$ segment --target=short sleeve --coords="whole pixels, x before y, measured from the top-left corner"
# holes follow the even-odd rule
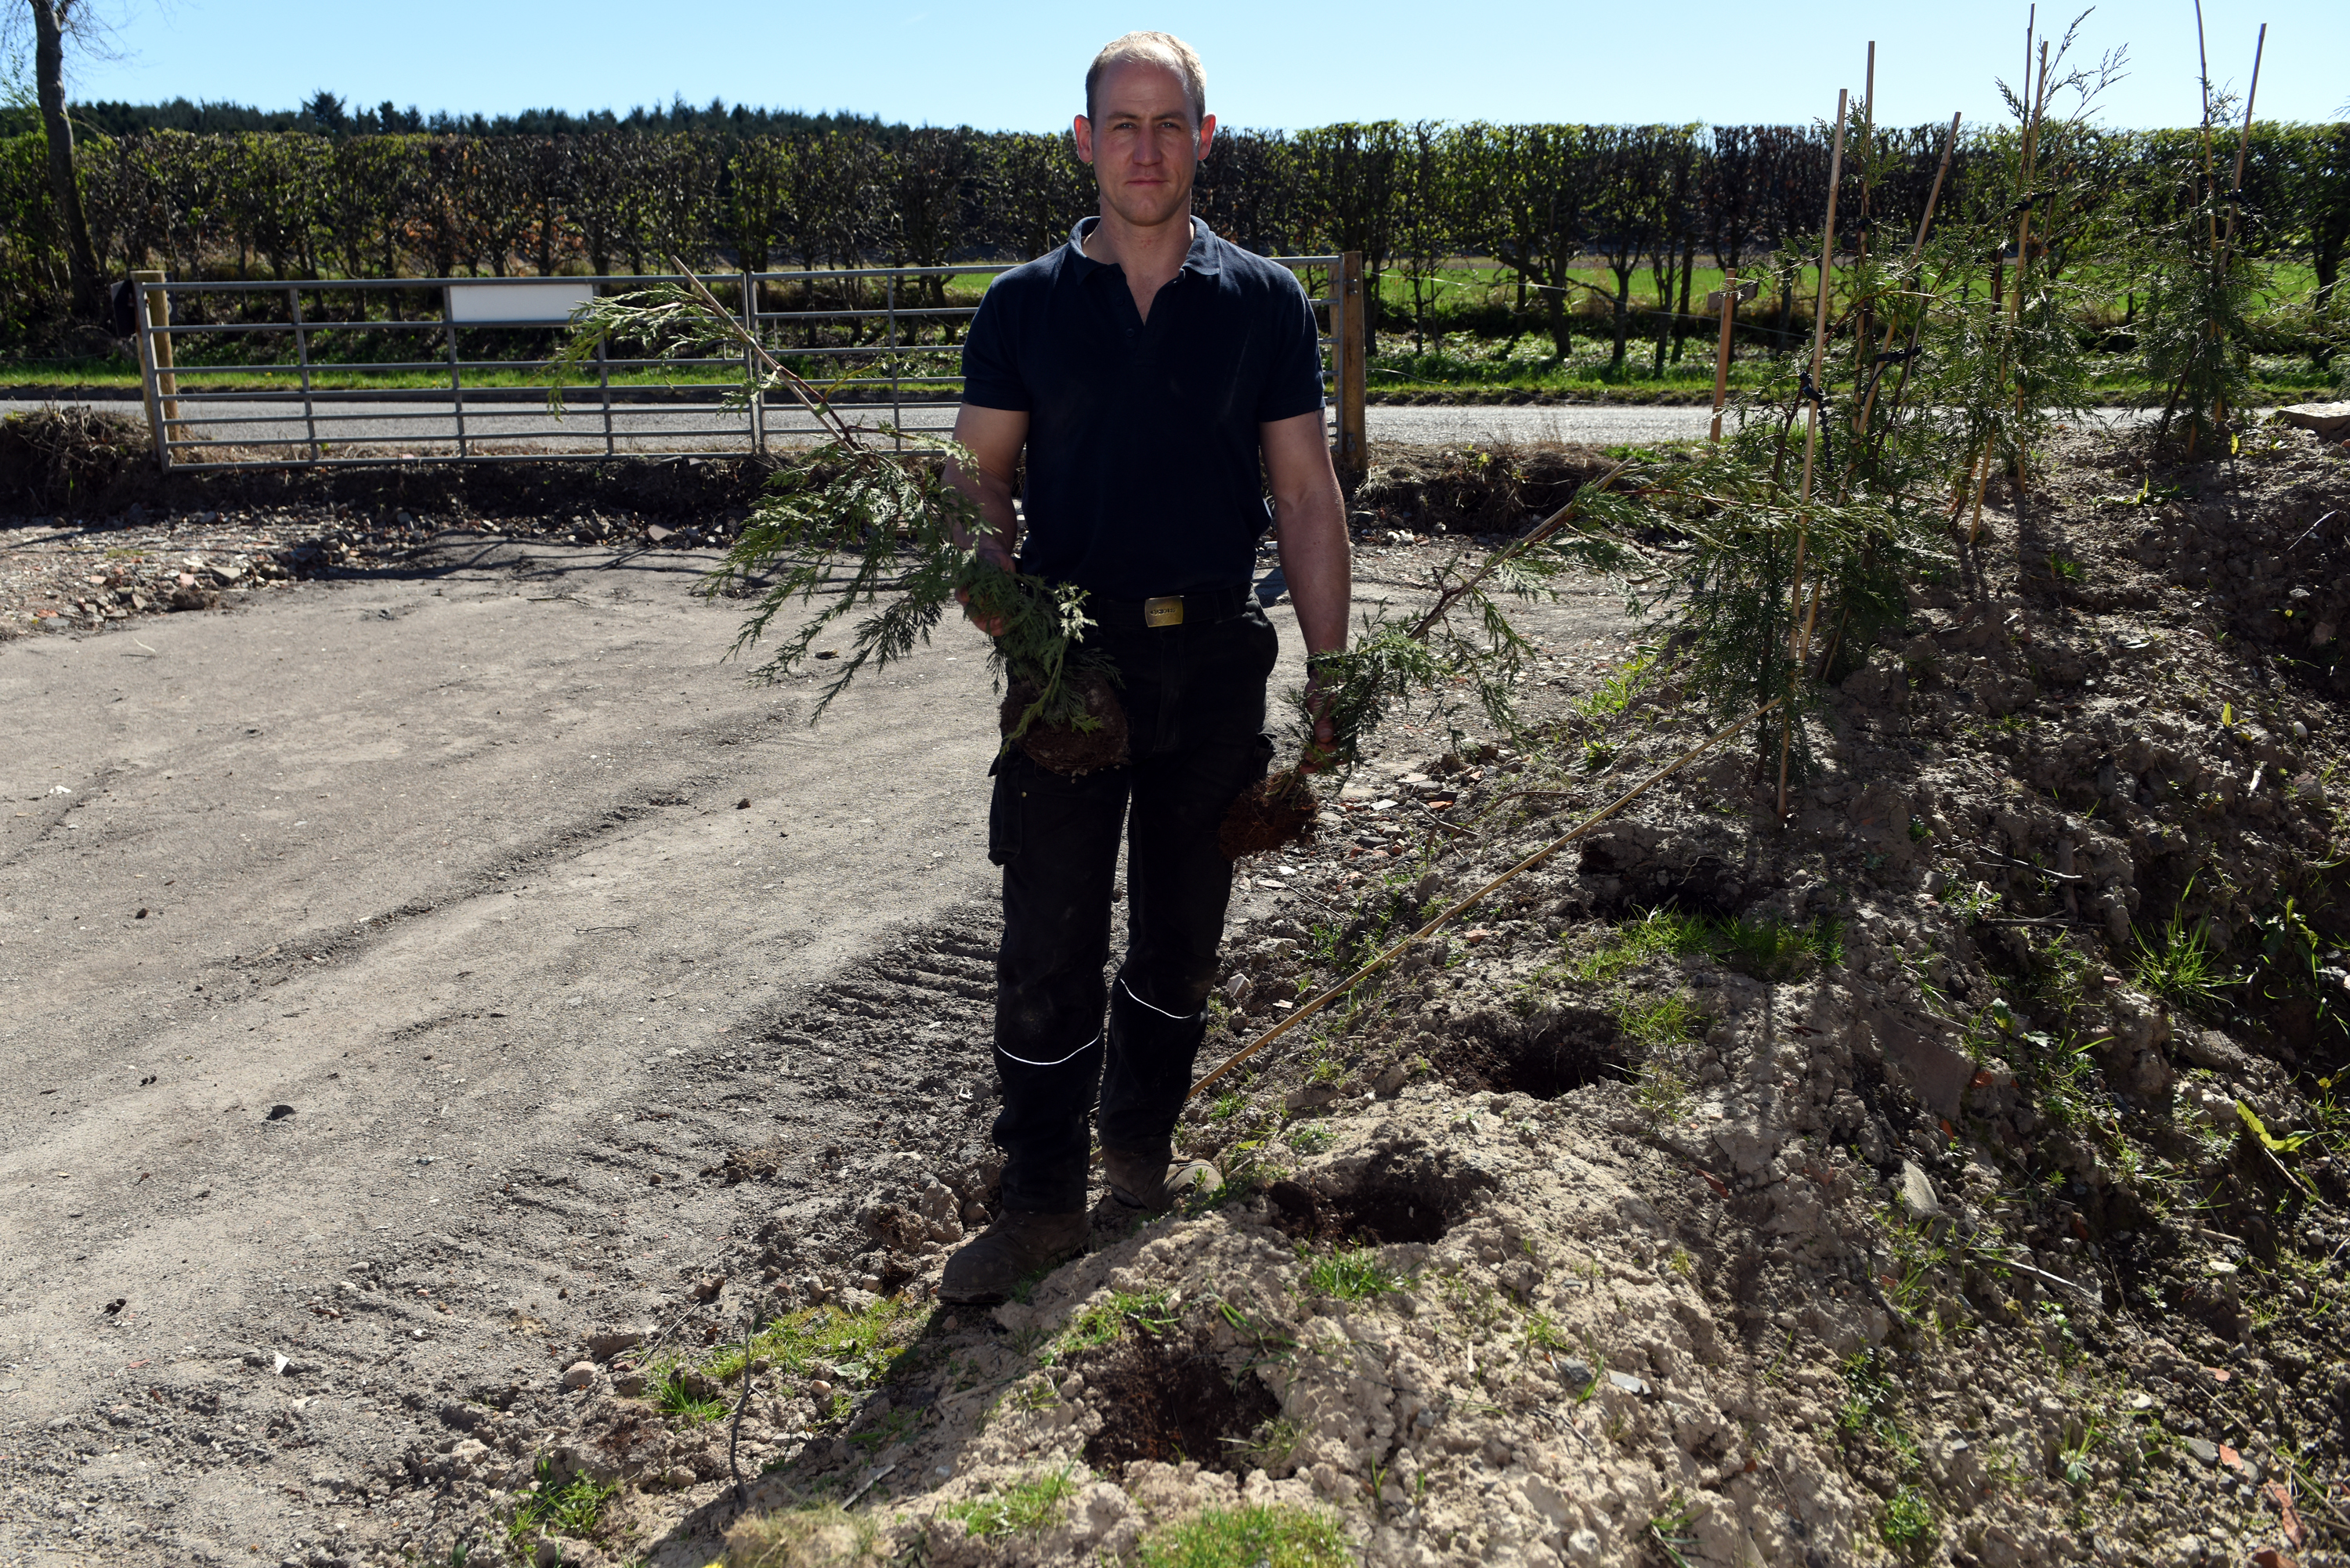
[[[1013,314],[1012,290],[1002,286],[1001,281],[983,295],[963,345],[962,359],[963,381],[962,402],[982,407],[1024,412],[1032,410],[1033,400],[1018,369],[1013,348],[1014,334],[1006,318]]]
[[[1325,405],[1322,356],[1314,310],[1296,278],[1284,271],[1268,296],[1265,309],[1274,317],[1264,380],[1254,417],[1259,424],[1271,423],[1323,409]]]

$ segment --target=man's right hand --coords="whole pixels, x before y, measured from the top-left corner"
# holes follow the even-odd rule
[[[967,618],[991,639],[1003,635],[1004,624],[1002,616],[986,614],[972,608],[972,597],[969,588],[958,588],[955,593],[958,602],[963,606]],[[1017,571],[1008,554],[991,542],[982,542],[976,549],[980,558],[999,566],[1008,573]]]

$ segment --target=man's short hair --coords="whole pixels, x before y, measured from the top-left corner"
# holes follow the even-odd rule
[[[1111,67],[1130,63],[1149,63],[1170,68],[1181,79],[1195,125],[1205,121],[1204,68],[1196,52],[1180,39],[1162,31],[1135,31],[1114,39],[1101,49],[1087,70],[1085,84],[1087,118],[1096,118],[1095,97],[1098,80]]]

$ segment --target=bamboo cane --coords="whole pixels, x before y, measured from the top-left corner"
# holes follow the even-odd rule
[[[2228,224],[2215,257],[2215,284],[2222,281],[2240,219],[2241,189],[2262,60],[2264,50],[2266,23],[2262,23],[2256,42],[2255,61],[2248,88],[2245,112],[2232,178]],[[2220,421],[2224,421],[2227,412],[2224,393],[2215,412]],[[2216,343],[2218,336],[2215,321],[2212,335]]]
[[[1961,113],[1954,113],[1938,169],[1908,258],[1908,265],[1915,266],[1920,257],[1939,201],[1939,194],[1952,161]],[[1866,429],[1877,395],[1877,382],[1872,378],[1855,431],[1856,436]],[[1893,406],[1898,409],[1908,377],[1909,364],[1905,359],[1893,399]],[[1878,353],[1889,351],[1896,324],[1888,319]],[[1911,337],[1913,343],[1918,332],[1914,323]]]
[[[1790,667],[1786,712],[1783,714],[1777,812],[1783,823],[1787,814],[1788,769],[1794,717],[1794,685],[1808,653],[1808,631],[1794,625],[1800,609],[1806,558],[1808,512],[1799,510],[1797,544],[1791,587]],[[1815,390],[1823,372],[1837,199],[1849,91],[1840,89],[1822,245],[1810,378]],[[1806,400],[1806,436],[1800,493],[1800,504],[1806,509],[1812,495],[1820,414],[1819,401]]]
[[[1648,789],[1781,704],[1783,700],[1773,700],[1692,747],[1573,828],[1430,919],[1427,923],[1337,983],[1321,992],[1245,1048],[1234,1054],[1192,1085],[1184,1098],[1194,1098],[1221,1078],[1375,973],[1391,964],[1402,953],[1471,908],[1506,883],[1538,865],[1630,804]]]
[[[1726,398],[1728,364],[1732,335],[1732,321],[1738,292],[1737,269],[1726,269],[1722,292],[1717,365],[1710,441],[1718,444],[1721,439],[1722,419]]]
[[[2006,334],[2002,348],[2002,377],[2004,380],[2020,318],[2028,272],[2030,235],[2037,134],[2043,114],[2047,88],[2049,42],[2041,40],[2038,79],[2032,95],[2022,154],[2022,179],[2014,290],[2009,303]],[[2016,452],[2016,489],[2019,505],[2027,483],[2027,455],[2020,443]],[[2015,388],[2016,411],[2021,417],[2028,388],[2020,384]]]
[[[1867,256],[1868,230],[1872,216],[1873,111],[1876,42],[1870,39],[1866,48],[1860,159],[1860,219],[1857,226],[1856,267],[1864,276]],[[1867,301],[1863,302],[1855,337],[1855,379],[1866,375],[1871,317]]]

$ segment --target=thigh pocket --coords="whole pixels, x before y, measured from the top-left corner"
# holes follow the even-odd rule
[[[1020,811],[1021,789],[1007,754],[999,754],[990,771],[993,783],[988,818],[988,858],[998,867],[1008,865],[1020,848]]]

